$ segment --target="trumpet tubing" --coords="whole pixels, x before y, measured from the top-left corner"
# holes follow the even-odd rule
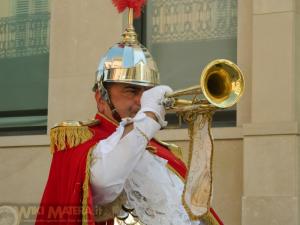
[[[165,96],[170,98],[173,97],[177,97],[187,95],[196,94],[200,94],[201,92],[201,86],[199,85],[195,85],[197,86],[193,86],[188,88],[175,91],[169,94],[165,94],[167,95]]]

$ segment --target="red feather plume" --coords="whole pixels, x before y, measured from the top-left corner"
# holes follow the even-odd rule
[[[123,12],[126,8],[132,8],[134,12],[134,17],[136,18],[140,17],[142,8],[146,2],[146,0],[112,0],[113,3],[117,9],[119,13]]]

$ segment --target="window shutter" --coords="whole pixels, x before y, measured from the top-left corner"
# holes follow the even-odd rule
[[[48,0],[33,0],[34,10],[35,13],[46,12],[48,12]]]
[[[17,17],[19,15],[25,15],[29,13],[29,0],[17,0],[16,5],[16,13]]]

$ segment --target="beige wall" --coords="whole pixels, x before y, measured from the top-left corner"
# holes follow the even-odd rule
[[[1,0],[0,3],[1,7],[0,8],[0,18],[2,17],[6,17],[10,16],[11,10],[11,1],[13,0]]]
[[[104,54],[111,45],[120,39],[120,31],[122,31],[122,16],[116,12],[110,1],[100,1],[94,0],[90,1],[72,0],[61,1],[56,0],[52,1],[51,16],[50,55],[49,90],[49,100],[48,107],[49,111],[48,122],[49,128],[58,121],[69,119],[80,120],[89,118],[94,116],[95,108],[92,89],[95,77],[95,73],[100,56]]]
[[[238,0],[238,18],[237,41],[237,62],[243,73],[245,80],[245,91],[240,101],[237,105],[237,125],[241,126],[245,123],[251,122],[251,106],[252,84],[251,80],[252,78],[252,4],[252,0]]]
[[[48,146],[35,146],[37,147],[29,146],[17,146],[19,147],[0,148],[0,184],[0,192],[1,194],[0,203],[12,203],[10,204],[19,203],[25,204],[30,203],[35,203],[39,202],[43,191],[42,187],[45,183],[47,178],[50,162],[51,156]],[[35,141],[31,140],[33,142]]]
[[[244,72],[246,83],[245,93],[237,108],[238,124],[237,128],[217,128],[212,130],[215,140],[214,173],[214,192],[213,205],[226,225],[257,225],[276,224],[295,225],[299,224],[299,161],[299,130],[298,126],[300,105],[299,98],[299,60],[299,0],[238,0],[238,63]],[[92,117],[95,112],[95,106],[91,90],[98,61],[108,48],[119,40],[123,24],[122,16],[117,14],[110,1],[88,0],[67,0],[63,1],[53,0],[51,11],[51,26],[48,127],[59,121],[70,119],[81,120]],[[41,197],[48,173],[51,156],[48,151],[49,141],[46,135],[39,136],[0,137],[0,205],[12,203],[37,203]],[[187,130],[163,130],[158,134],[158,138],[176,143],[187,149]]]
[[[252,14],[248,24],[252,26],[251,95],[251,120],[243,126],[244,139],[243,144],[243,188],[242,211],[242,225],[285,224],[294,225],[299,224],[299,152],[298,106],[299,107],[297,92],[299,88],[297,75],[296,58],[297,34],[300,29],[296,26],[296,0],[281,1],[277,0],[252,0]]]

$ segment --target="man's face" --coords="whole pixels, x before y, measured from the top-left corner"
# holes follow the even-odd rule
[[[140,100],[143,93],[147,88],[140,86],[130,84],[118,83],[110,83],[107,87],[110,97],[110,99],[121,118],[130,117],[134,117],[139,110],[141,106],[140,104]],[[106,105],[104,104],[105,111],[102,105],[100,112],[111,118],[112,118],[112,113],[106,102]]]

